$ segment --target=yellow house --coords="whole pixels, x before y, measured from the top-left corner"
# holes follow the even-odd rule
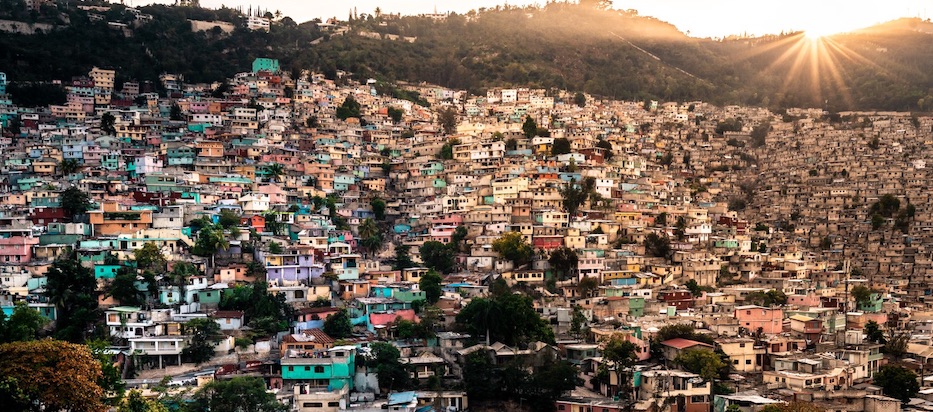
[[[501,275],[506,279],[511,280],[516,282],[529,283],[543,283],[545,280],[545,272],[540,270],[524,270],[522,271],[506,272]]]

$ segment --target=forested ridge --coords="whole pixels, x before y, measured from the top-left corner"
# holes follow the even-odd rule
[[[332,77],[340,69],[364,79],[422,81],[481,93],[488,87],[517,86],[566,89],[619,99],[702,100],[722,104],[760,105],[768,107],[815,106],[833,110],[871,109],[925,111],[933,104],[933,73],[925,69],[933,64],[933,23],[916,19],[903,19],[814,42],[797,32],[763,37],[720,40],[692,38],[678,31],[674,26],[633,11],[608,10],[566,3],[552,3],[542,7],[500,7],[462,15],[452,14],[440,22],[427,17],[362,14],[350,17],[348,33],[338,35],[321,29],[315,21],[298,24],[288,17],[276,20],[269,33],[248,31],[238,11],[152,5],[139,9],[154,18],[143,24],[120,5],[114,5],[102,21],[92,21],[84,10],[61,7],[20,19],[59,22],[61,29],[33,35],[0,35],[0,68],[14,81],[65,79],[84,74],[94,65],[118,70],[118,82],[129,79],[154,80],[163,72],[183,74],[187,82],[213,82],[247,69],[255,57],[279,58],[287,70],[317,69]],[[192,32],[188,19],[229,21],[237,25],[234,33]],[[107,21],[125,22],[133,29],[131,37],[107,25]],[[363,37],[377,32],[381,38]]]

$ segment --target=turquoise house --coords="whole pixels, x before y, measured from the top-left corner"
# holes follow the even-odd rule
[[[300,357],[287,357],[281,359],[282,379],[289,383],[310,383],[315,386],[326,387],[328,391],[337,391],[345,388],[353,389],[354,385],[356,348],[352,346],[340,346],[325,350],[319,350],[305,353]]]

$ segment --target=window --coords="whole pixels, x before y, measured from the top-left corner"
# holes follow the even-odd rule
[[[328,407],[339,407],[339,402],[328,402]]]
[[[315,366],[314,368],[314,372],[317,373],[323,373],[324,371],[324,367],[322,366]]]
[[[304,370],[306,371],[310,371],[310,366],[304,366]]]
[[[293,372],[294,371],[294,367],[293,366],[289,366],[288,369],[289,372]]]
[[[745,360],[745,364],[747,365],[751,365],[752,363],[750,359],[746,359],[748,360]]]
[[[323,403],[319,402],[304,402],[303,405],[304,408],[308,408],[323,407]]]

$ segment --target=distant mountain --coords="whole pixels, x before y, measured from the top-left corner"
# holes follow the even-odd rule
[[[0,68],[14,80],[65,79],[85,73],[93,65],[116,68],[120,78],[155,79],[162,72],[182,73],[189,82],[217,81],[248,68],[253,57],[278,57],[286,68],[314,68],[332,76],[338,70],[350,71],[361,78],[420,81],[479,92],[491,86],[520,86],[569,89],[620,99],[702,100],[722,104],[747,104],[771,107],[816,106],[838,111],[851,109],[930,110],[933,102],[933,23],[916,19],[904,19],[815,41],[798,33],[720,41],[688,37],[666,22],[632,13],[599,10],[571,4],[553,3],[541,8],[502,8],[464,15],[452,15],[440,21],[427,17],[376,18],[368,16],[349,23],[349,31],[340,35],[311,22],[299,25],[286,18],[268,33],[248,31],[237,13],[229,9],[217,10],[160,6],[142,7],[142,12],[153,16],[150,22],[137,25],[132,14],[115,5],[103,21],[92,21],[83,10],[67,10],[70,26],[38,35],[0,35]],[[231,35],[213,31],[192,33],[188,19],[230,21],[238,27]],[[122,21],[134,28],[129,38],[105,21]]]

